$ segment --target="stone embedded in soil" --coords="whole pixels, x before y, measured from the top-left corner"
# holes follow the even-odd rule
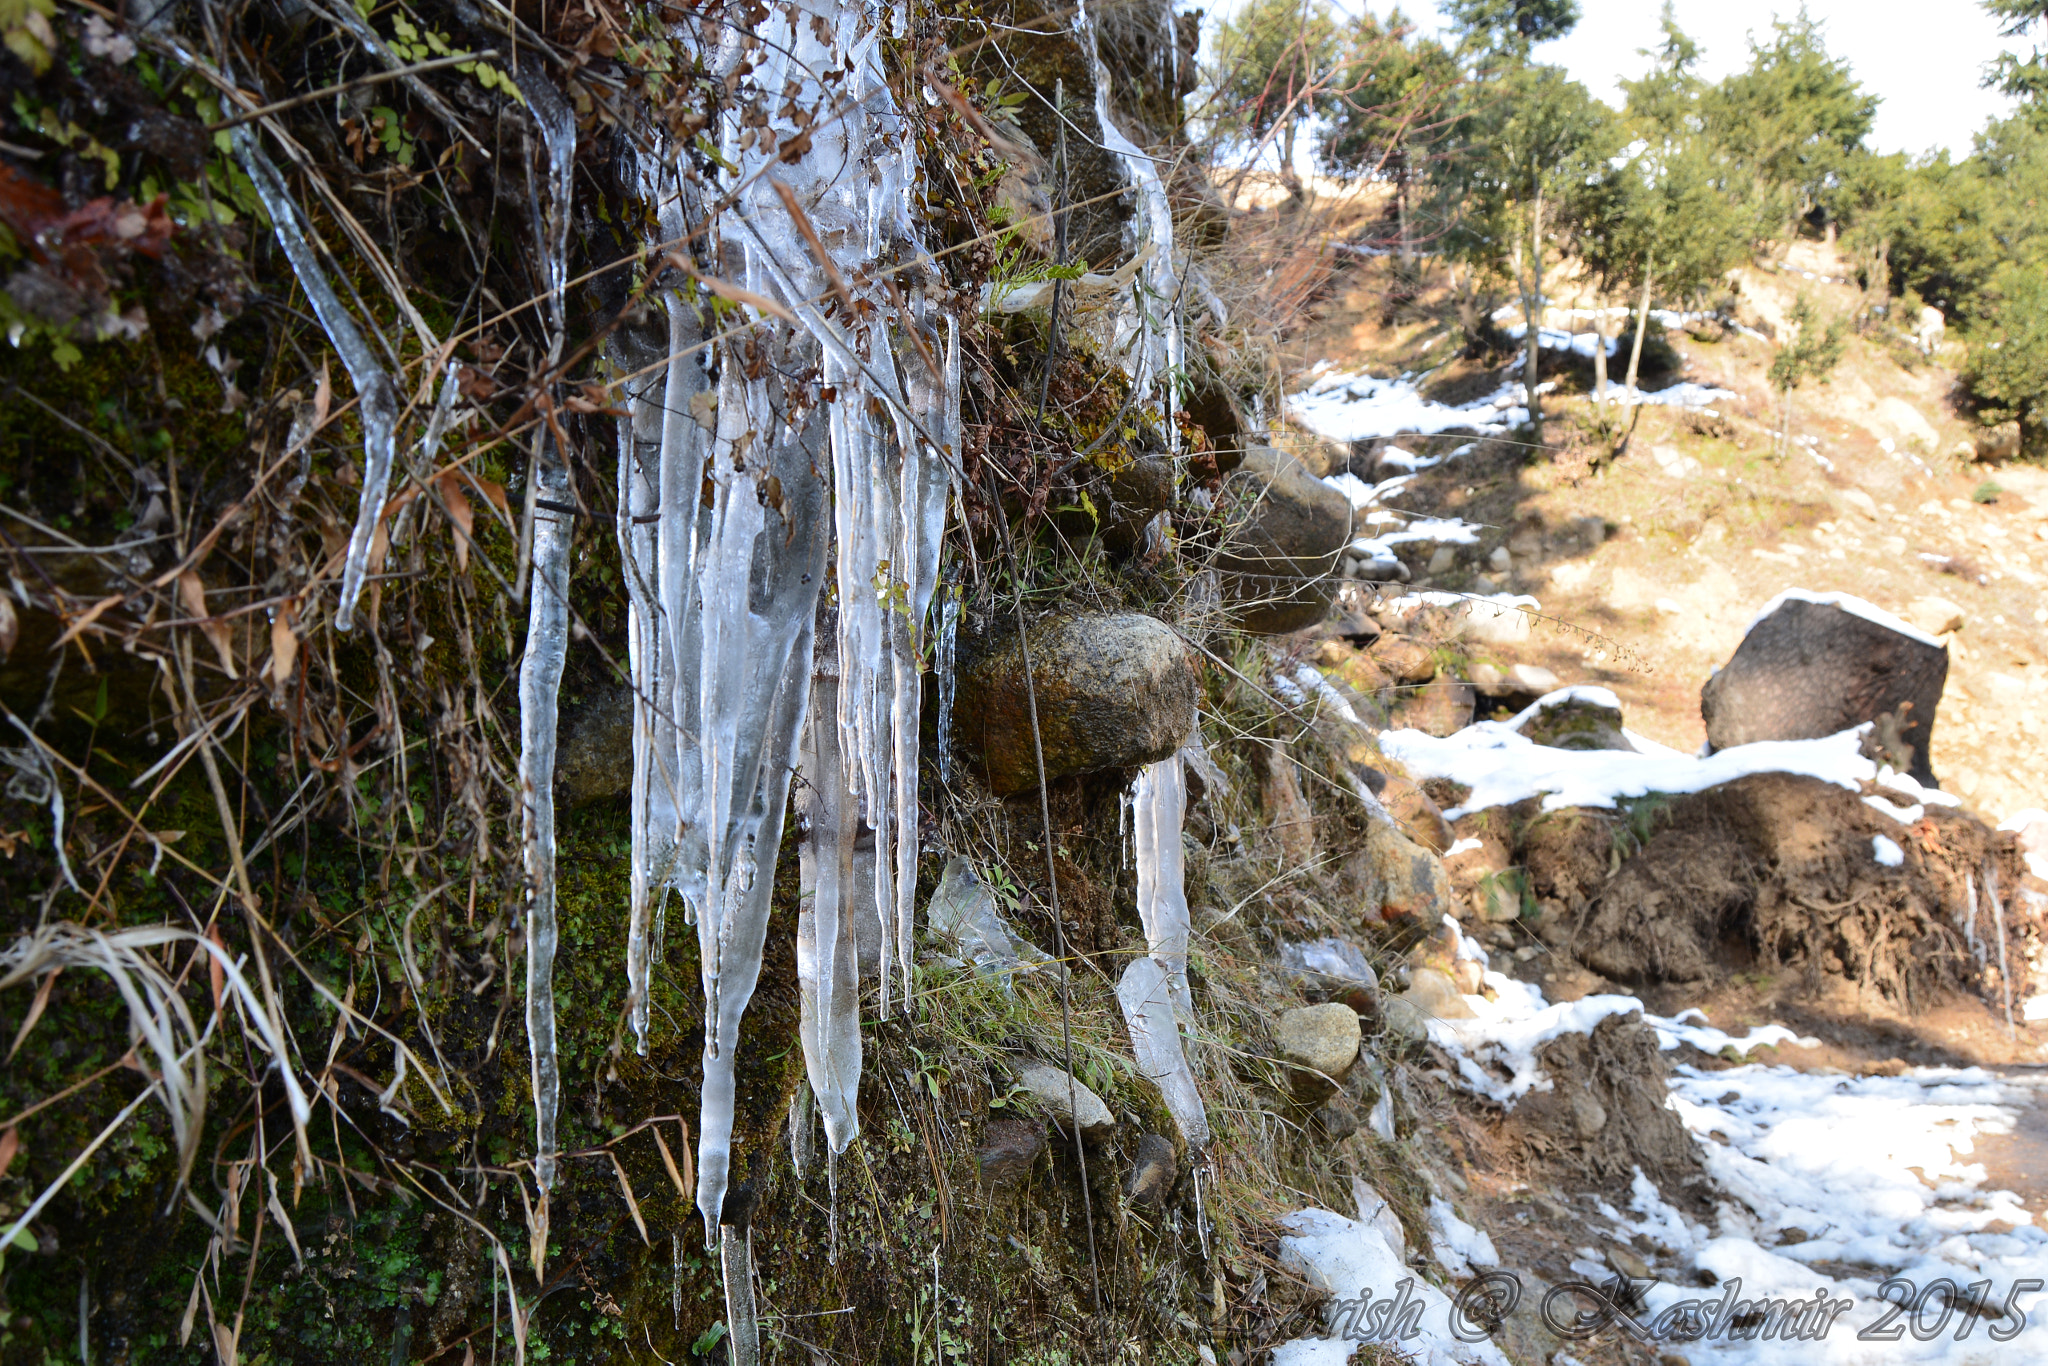
[[[1088,613],[1052,617],[1033,624],[1028,635],[1040,736],[1048,780],[1111,768],[1135,768],[1172,755],[1193,729],[1200,682],[1193,653],[1165,623],[1139,613]],[[1035,789],[1038,775],[1021,645],[1013,632],[987,641],[961,669],[955,713],[955,742],[961,756],[977,764],[997,796]]]
[[[1908,623],[1931,635],[1937,636],[1961,630],[1965,624],[1965,615],[1961,608],[1949,600],[1934,596],[1925,596],[1913,600],[1902,615]]]
[[[1108,1134],[1114,1127],[1115,1121],[1107,1106],[1096,1093],[1061,1069],[1046,1063],[1028,1063],[1019,1067],[1016,1074],[1019,1084],[1029,1090],[1056,1124],[1070,1132],[1077,1114],[1079,1128],[1084,1137],[1097,1138]]]
[[[1268,447],[1251,447],[1225,484],[1225,498],[1235,502],[1232,533],[1217,558],[1237,626],[1254,634],[1283,634],[1317,624],[1330,609],[1344,550],[1352,535],[1352,508],[1347,498],[1314,476],[1293,457]]]
[[[1616,750],[1633,752],[1635,747],[1623,733],[1623,714],[1618,708],[1604,706],[1580,696],[1573,695],[1550,704],[1522,723],[1517,731],[1534,742],[1548,747],[1572,750]]]
[[[1377,795],[1405,833],[1417,843],[1440,856],[1455,842],[1451,829],[1436,804],[1413,781],[1398,775],[1388,775],[1383,788]]]
[[[1347,1004],[1333,1003],[1289,1009],[1280,1016],[1274,1028],[1274,1041],[1280,1057],[1298,1070],[1294,1075],[1295,1091],[1316,1090],[1327,1096],[1336,1084],[1341,1084],[1357,1061],[1362,1036],[1358,1016]]]
[[[1475,692],[1471,685],[1443,673],[1425,686],[1405,693],[1390,710],[1390,725],[1395,728],[1411,728],[1436,737],[1446,737],[1472,723],[1475,703]]]
[[[1949,652],[1834,605],[1791,598],[1753,626],[1726,665],[1706,681],[1700,696],[1710,752],[1759,741],[1824,738],[1867,722],[1877,722],[1876,739],[1908,760],[1912,776],[1924,785],[1937,786],[1928,758],[1932,727],[1948,673]]]
[[[1366,889],[1368,899],[1359,911],[1366,926],[1398,940],[1410,942],[1435,934],[1454,905],[1455,894],[1441,860],[1386,821],[1371,821],[1365,847],[1352,856],[1345,869],[1347,880]]]
[[[1400,998],[1429,1018],[1442,1019],[1473,1019],[1476,1015],[1448,974],[1436,968],[1422,967],[1411,970],[1409,988]]]
[[[1370,648],[1370,659],[1383,671],[1397,682],[1404,684],[1428,683],[1438,673],[1438,661],[1435,651],[1425,643],[1410,636],[1388,633],[1380,637]]]
[[[1140,1137],[1133,1164],[1126,1177],[1123,1188],[1127,1199],[1132,1203],[1156,1211],[1163,1209],[1178,1179],[1178,1162],[1173,1142],[1157,1133],[1146,1133]]]
[[[1020,1120],[992,1119],[986,1125],[983,1142],[977,1153],[982,1184],[992,1190],[1010,1190],[1023,1182],[1047,1145],[1041,1125]]]

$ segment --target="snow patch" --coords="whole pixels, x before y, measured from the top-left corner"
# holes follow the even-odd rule
[[[1900,845],[1883,835],[1872,836],[1873,856],[1877,863],[1886,867],[1900,867],[1904,861],[1904,852]]]

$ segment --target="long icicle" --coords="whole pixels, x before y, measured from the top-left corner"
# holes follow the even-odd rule
[[[535,1180],[544,1190],[552,1186],[555,1174],[559,1076],[552,981],[558,937],[555,900],[556,851],[553,794],[557,725],[557,698],[565,661],[568,636],[567,577],[573,526],[568,473],[544,435],[542,457],[534,462],[539,498],[533,533],[533,575],[526,646],[519,679],[521,750],[519,771],[524,861],[526,880],[526,1021],[536,1122]]]

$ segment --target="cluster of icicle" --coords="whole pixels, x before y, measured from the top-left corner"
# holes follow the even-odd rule
[[[882,32],[855,3],[777,9],[758,31],[756,84],[791,96],[768,128],[778,143],[799,136],[794,110],[821,110],[807,154],[784,164],[732,115],[718,128],[721,155],[737,171],[710,188],[677,177],[673,165],[645,168],[664,238],[682,245],[689,272],[726,280],[788,309],[796,324],[751,307],[719,328],[708,297],[669,293],[666,365],[630,385],[621,441],[619,531],[631,605],[629,647],[635,694],[629,1020],[645,1051],[649,973],[669,893],[698,931],[706,1010],[696,1198],[710,1234],[725,1206],[739,1026],[759,972],[783,813],[801,746],[804,771],[803,1047],[813,1092],[835,1153],[855,1137],[860,1058],[854,915],[867,906],[880,920],[884,1010],[893,963],[906,990],[917,839],[918,675],[960,428],[958,332],[927,299],[941,278],[918,242],[911,205],[916,153],[882,75]],[[733,72],[743,55],[737,31],[726,27],[703,54],[714,77]],[[836,602],[823,642],[815,641],[820,586],[835,544]],[[859,879],[854,847],[867,836],[875,851]],[[713,219],[704,202],[720,193],[736,201]]]

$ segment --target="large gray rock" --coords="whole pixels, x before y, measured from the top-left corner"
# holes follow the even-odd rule
[[[1761,741],[1821,738],[1872,721],[1878,741],[1905,763],[1917,782],[1936,784],[1928,759],[1932,728],[1949,666],[1948,650],[1906,627],[1886,625],[1884,614],[1855,598],[1842,603],[1788,597],[1752,627],[1726,666],[1714,674],[1702,688],[1701,705],[1710,751]]]
[[[1252,447],[1226,481],[1224,505],[1232,521],[1232,531],[1217,559],[1239,627],[1258,634],[1280,634],[1305,628],[1321,620],[1330,607],[1344,548],[1353,536],[1350,502],[1287,454],[1267,447]]]
[[[1138,613],[1100,613],[1050,617],[1031,626],[1028,638],[1039,727],[1047,779],[1156,762],[1175,752],[1193,728],[1199,683],[1194,654],[1165,623]],[[1014,632],[986,643],[961,670],[953,736],[961,756],[977,765],[997,796],[1036,788],[1038,774],[1021,644]]]

